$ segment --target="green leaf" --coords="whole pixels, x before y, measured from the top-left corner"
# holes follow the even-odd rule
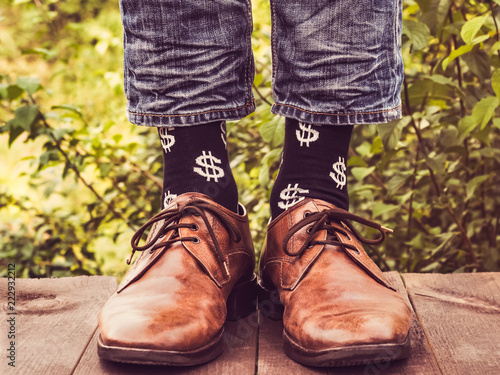
[[[489,54],[491,55],[495,52],[500,49],[500,41],[498,41],[494,43],[490,49]]]
[[[110,163],[102,163],[100,164],[99,165],[99,169],[102,177],[104,178],[108,176],[112,168],[112,164]]]
[[[115,143],[119,143],[123,137],[123,135],[121,134],[115,134],[112,138]]]
[[[59,140],[64,137],[64,135],[69,133],[72,132],[72,129],[60,128],[56,128],[52,133],[55,139],[58,140]]]
[[[473,49],[473,45],[464,45],[451,52],[449,56],[443,60],[442,64],[443,70],[446,70],[447,66],[454,60],[458,57],[463,55],[464,54],[469,52]]]
[[[491,79],[491,84],[494,91],[498,98],[500,98],[500,69],[496,69],[493,73]]]
[[[261,166],[258,177],[259,184],[263,187],[267,187],[267,183],[268,184],[270,179],[269,176],[269,172],[270,170],[269,165],[265,164]]]
[[[31,95],[33,94],[41,88],[40,79],[41,78],[35,77],[20,77],[16,79],[16,84],[23,89],[29,94]]]
[[[462,38],[466,44],[471,44],[476,35],[479,31],[488,17],[490,13],[487,13],[482,16],[476,17],[468,21],[462,26],[461,33]]]
[[[397,192],[406,182],[411,176],[411,172],[408,172],[404,173],[399,173],[395,175],[390,179],[386,185],[386,186],[388,190],[391,195]]]
[[[284,137],[284,124],[285,122],[283,117],[276,117],[272,120],[264,123],[260,126],[259,131],[261,135],[265,142],[270,143],[275,147],[283,143]]]
[[[45,59],[50,60],[48,59],[53,59],[57,57],[57,51],[50,50],[43,48],[35,48],[31,49],[22,50],[22,55],[29,54],[36,54],[40,55]]]
[[[463,59],[469,68],[471,72],[478,76],[481,80],[485,80],[490,78],[491,72],[491,63],[489,55],[484,50],[478,49],[476,46],[470,53],[463,55]]]
[[[377,128],[379,135],[382,140],[385,150],[391,150],[395,149],[401,137],[402,130],[411,122],[411,116],[405,116],[401,119],[392,121],[388,123],[378,125]]]
[[[372,218],[376,218],[382,215],[396,210],[402,208],[398,205],[387,204],[380,202],[375,202],[372,207]]]
[[[417,2],[423,14],[419,17],[420,21],[426,24],[430,29],[432,34],[436,35],[437,30],[443,23],[446,17],[448,10],[450,7],[450,0],[418,0]]]
[[[51,107],[51,109],[61,109],[68,110],[68,111],[76,113],[81,116],[81,111],[79,108],[72,105],[64,104],[60,104],[62,105],[56,105]]]
[[[500,101],[498,97],[489,97],[483,99],[478,103],[476,105],[474,109],[478,108],[476,112],[481,117],[480,129],[484,129],[487,124],[493,116],[496,108],[500,105]]]
[[[15,112],[15,126],[21,127],[23,129],[28,131],[38,115],[38,106],[34,105],[28,105],[17,108]]]
[[[24,131],[22,127],[18,126],[15,126],[15,120],[13,119],[8,121],[7,122],[6,124],[9,129],[9,138],[8,143],[9,149],[12,144],[19,136]]]
[[[0,84],[0,96],[4,99],[11,101],[17,98],[23,94],[24,90],[17,85],[13,84]]]
[[[408,36],[413,45],[413,50],[420,50],[426,47],[428,43],[430,32],[429,28],[426,24],[412,20],[408,20],[404,19],[403,22],[403,28],[402,33]]]
[[[375,166],[367,168],[363,167],[355,167],[351,169],[351,174],[360,182],[361,182],[369,175],[375,170]]]
[[[485,41],[491,37],[488,35],[481,35],[483,36],[479,36],[473,39],[471,43],[473,45],[475,45]]]
[[[435,83],[446,86],[449,86],[453,88],[459,88],[458,84],[454,81],[448,77],[438,74],[434,74],[429,76],[425,76],[425,79],[429,80]]]
[[[475,177],[468,182],[466,186],[467,197],[467,201],[468,200],[473,196],[475,191],[479,185],[488,180],[490,176],[488,175],[481,175],[483,176],[479,176]]]
[[[349,158],[347,163],[346,166],[349,167],[367,167],[367,164],[362,157],[358,156],[353,156]]]
[[[467,135],[468,135],[478,126],[478,122],[471,116],[467,116],[459,120],[458,126],[459,134],[459,135],[462,141]]]
[[[471,115],[463,118],[459,121],[459,135],[462,139],[465,135],[466,136],[472,132],[475,128],[480,127],[481,130],[486,126],[493,116],[496,108],[500,105],[500,99],[496,96],[490,96],[479,101],[475,106],[473,110]]]
[[[421,11],[424,12],[428,11],[431,7],[432,4],[432,0],[416,0],[416,2],[418,5]]]
[[[263,82],[264,78],[265,77],[261,74],[256,74],[254,78],[254,85],[257,87],[259,87],[262,82]]]
[[[282,151],[281,147],[277,149],[274,149],[268,152],[263,158],[261,163],[261,167],[258,178],[261,186],[266,187],[270,179],[269,176],[270,166],[277,161],[279,161],[281,156]]]
[[[436,174],[441,175],[445,168],[447,160],[447,156],[445,153],[439,154],[432,153],[427,157],[425,157],[426,164],[433,170]]]

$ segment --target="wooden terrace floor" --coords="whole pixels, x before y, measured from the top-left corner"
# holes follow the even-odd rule
[[[8,366],[7,352],[9,347],[7,313],[7,279],[1,279],[0,287],[2,318],[0,322],[1,351],[0,360],[0,374],[53,375],[65,374],[86,375],[111,374],[193,374],[265,375],[326,374],[333,375],[362,374],[398,374],[405,375],[420,374],[481,375],[500,374],[500,273],[458,274],[401,274],[390,272],[386,274],[402,295],[409,299],[414,311],[414,320],[412,330],[412,356],[408,359],[396,362],[365,366],[338,368],[313,368],[300,365],[289,359],[282,351],[282,323],[259,317],[257,312],[246,318],[226,325],[224,354],[209,364],[186,368],[145,366],[112,363],[100,360],[96,352],[97,323],[96,319],[99,309],[116,287],[116,279],[102,276],[52,279],[16,279],[16,368]]]

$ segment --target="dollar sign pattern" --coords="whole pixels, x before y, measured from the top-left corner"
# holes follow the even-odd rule
[[[164,199],[163,206],[164,208],[168,206],[174,199],[178,197],[178,195],[176,194],[172,194],[169,189],[168,191],[164,193]]]
[[[221,133],[221,137],[225,147],[226,150],[227,148],[227,139],[225,125],[224,121],[220,124],[222,135]]]
[[[334,172],[330,172],[330,177],[337,183],[336,187],[342,189],[346,184],[346,177],[345,173],[346,169],[344,158],[340,157],[339,156],[339,161],[333,164],[333,168]]]
[[[200,175],[206,178],[208,183],[212,178],[216,182],[218,182],[218,179],[224,177],[224,170],[214,164],[221,164],[221,160],[212,155],[210,150],[207,155],[206,151],[202,151],[202,155],[198,156],[194,162],[201,167],[194,167],[194,171]]]
[[[166,127],[161,127],[159,130],[160,137],[162,146],[165,152],[166,153],[171,152],[170,148],[175,144],[175,138],[172,134],[168,134],[167,129]],[[168,130],[173,131],[174,129],[175,128],[171,128]]]
[[[317,130],[313,129],[311,124],[305,124],[301,122],[299,122],[299,126],[301,130],[296,130],[296,135],[297,139],[300,143],[301,148],[305,144],[306,148],[310,146],[310,143],[314,142],[319,139],[319,133]]]
[[[284,189],[280,192],[280,198],[284,200],[278,202],[278,207],[284,210],[286,210],[297,203],[301,201],[306,198],[304,196],[300,196],[297,194],[305,194],[309,193],[309,190],[300,188],[298,186],[298,182],[293,186],[290,184]]]

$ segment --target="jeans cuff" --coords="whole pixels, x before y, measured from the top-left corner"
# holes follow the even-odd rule
[[[127,111],[127,118],[132,124],[152,127],[173,126],[188,126],[208,123],[221,120],[228,121],[240,120],[255,111],[255,102],[253,101],[242,106],[232,109],[208,110],[203,112],[187,114],[168,114],[146,113],[139,113],[131,111]]]
[[[393,120],[400,119],[402,116],[401,105],[394,108],[375,111],[366,111],[339,113],[331,113],[315,112],[302,109],[296,106],[286,104],[274,103],[271,109],[273,114],[295,119],[302,122],[313,124],[336,125],[348,125],[371,124],[377,124],[386,123]]]

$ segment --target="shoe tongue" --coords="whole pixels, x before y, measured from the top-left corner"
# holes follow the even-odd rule
[[[326,210],[338,208],[336,206],[330,203],[317,199],[310,198],[306,198],[306,199],[292,207],[290,211],[293,225],[294,225],[301,221],[306,216],[307,212],[312,213],[320,212]]]
[[[320,200],[316,200],[310,199],[313,201],[314,201],[316,208],[317,206],[317,211],[320,211],[332,209],[336,209],[337,207],[333,204],[329,203],[325,201]]]

